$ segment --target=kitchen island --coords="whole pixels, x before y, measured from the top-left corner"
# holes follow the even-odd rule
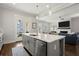
[[[26,49],[26,51],[27,49],[29,53],[34,56],[57,56],[64,55],[65,39],[65,36],[57,35],[44,34],[38,33],[38,35],[37,35],[33,33],[23,33],[22,36],[23,44]]]

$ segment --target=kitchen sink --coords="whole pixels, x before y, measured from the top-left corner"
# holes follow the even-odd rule
[[[37,36],[37,34],[30,34],[30,36]]]

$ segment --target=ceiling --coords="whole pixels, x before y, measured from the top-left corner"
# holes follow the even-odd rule
[[[0,6],[3,6],[4,7],[16,9],[24,12],[27,13],[35,15],[37,15],[41,14],[45,12],[48,12],[49,9],[52,10],[53,13],[57,11],[59,11],[63,9],[64,8],[68,7],[72,5],[71,3],[18,3],[14,4],[10,3],[1,3]],[[45,7],[48,5],[49,5],[49,8]]]

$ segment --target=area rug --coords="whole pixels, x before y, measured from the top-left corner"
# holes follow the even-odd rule
[[[12,55],[15,56],[29,56],[28,52],[22,47],[14,47],[16,48],[12,48]]]

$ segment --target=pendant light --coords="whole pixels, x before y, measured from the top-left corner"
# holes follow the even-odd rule
[[[52,13],[51,9],[49,5],[46,5],[47,10],[48,8],[48,13],[50,17],[52,14]]]
[[[37,4],[36,6],[37,10],[39,6]],[[37,15],[36,17],[37,21],[39,17]]]

